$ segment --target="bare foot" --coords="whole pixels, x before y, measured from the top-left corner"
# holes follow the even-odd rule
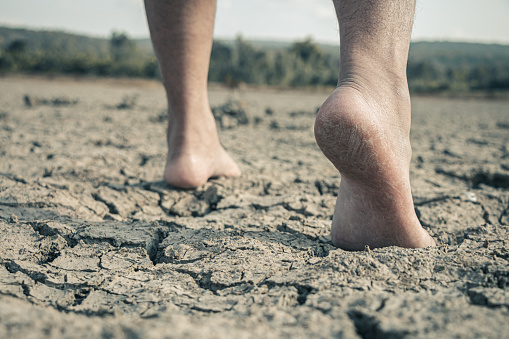
[[[240,175],[240,171],[236,163],[225,150],[220,143],[218,137],[215,123],[211,112],[209,111],[203,116],[192,121],[182,122],[170,117],[168,132],[168,145],[169,149],[167,157],[167,161],[164,174],[164,180],[171,185],[182,188],[194,188],[205,184],[209,178],[223,176],[236,176]]]
[[[363,250],[367,244],[370,248],[397,246],[411,248],[434,246],[435,242],[422,227],[415,213],[411,192],[409,176],[409,166],[411,155],[411,149],[409,137],[410,125],[410,100],[406,82],[384,86],[384,82],[377,82],[383,86],[359,85],[360,81],[340,85],[322,105],[315,122],[315,136],[318,144],[322,151],[341,173],[341,182],[333,219],[331,233],[332,240],[335,245],[346,250]]]

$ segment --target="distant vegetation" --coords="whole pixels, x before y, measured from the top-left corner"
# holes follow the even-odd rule
[[[157,63],[149,39],[134,40],[121,33],[113,33],[109,39],[93,38],[59,32],[35,31],[0,27],[0,74],[22,73],[27,74],[55,74],[156,78],[160,77]],[[293,43],[251,42],[239,37],[232,41],[214,41],[208,80],[234,87],[241,83],[290,87],[313,86],[334,86],[337,80],[339,60],[339,47],[319,44],[309,39]],[[410,88],[414,92],[432,92],[509,91],[509,46],[466,43],[435,42],[412,43],[407,71]]]

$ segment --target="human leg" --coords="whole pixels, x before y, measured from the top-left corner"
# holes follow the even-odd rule
[[[164,176],[165,181],[172,185],[184,188],[190,188],[202,185],[211,177],[220,176],[233,176],[241,174],[238,167],[219,142],[215,122],[209,106],[207,90],[207,79],[212,40],[216,2],[207,0],[175,0],[171,1],[145,0],[145,7],[153,44],[159,63],[168,100],[168,153]]]
[[[341,174],[341,182],[331,230],[332,241],[336,246],[349,250],[362,250],[366,244],[373,248],[393,245],[413,248],[433,246],[435,242],[421,226],[415,212],[411,192],[409,173],[411,150],[409,135],[410,129],[410,99],[406,77],[406,66],[415,6],[415,0],[392,1],[378,0],[334,0],[340,28],[340,72],[338,86],[322,106],[315,121],[315,137],[320,148]]]

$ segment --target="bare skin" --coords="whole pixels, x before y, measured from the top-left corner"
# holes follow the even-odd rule
[[[210,109],[207,88],[207,78],[212,41],[216,2],[207,0],[178,0],[168,1],[146,0],[145,5],[151,36],[161,71],[167,95],[169,121],[167,138],[168,146],[167,162],[164,173],[164,179],[168,184],[183,188],[193,188],[205,184],[210,177],[241,175],[237,165],[220,144],[214,119]]]
[[[322,151],[340,172],[342,177],[331,232],[334,245],[347,250],[362,250],[366,245],[373,248],[393,245],[412,248],[435,246],[434,241],[421,226],[415,214],[410,185],[409,172],[411,149],[409,137],[410,127],[410,100],[406,78],[406,65],[416,0],[389,1],[381,0],[334,0],[340,26],[341,52],[340,76],[337,88],[324,103],[318,114],[315,124],[315,137]],[[169,110],[168,145],[169,149],[164,178],[171,185],[187,188],[201,186],[212,176],[234,176],[240,173],[238,167],[220,144],[207,96],[207,78],[215,11],[215,1],[201,0],[178,0],[172,1],[144,0],[152,38],[160,66],[167,94]]]
[[[422,227],[415,213],[409,178],[409,166],[411,157],[410,134],[410,99],[406,78],[406,66],[415,6],[415,0],[396,1],[342,0],[335,2],[340,28],[341,50],[340,76],[337,88],[323,104],[315,120],[315,137],[320,148],[341,174],[341,182],[331,230],[332,241],[338,247],[349,250],[362,250],[367,245],[371,248],[390,246],[414,248],[434,246],[435,242]]]

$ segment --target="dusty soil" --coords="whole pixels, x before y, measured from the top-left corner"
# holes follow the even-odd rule
[[[449,99],[414,98],[412,139],[414,151],[411,173],[418,217],[440,245],[436,248],[415,250],[394,248],[349,252],[333,248],[328,234],[340,177],[316,147],[312,131],[315,112],[327,93],[249,90],[234,92],[213,87],[210,93],[223,143],[239,163],[244,175],[234,179],[217,179],[196,190],[178,190],[160,181],[165,160],[165,100],[162,87],[157,83],[84,80],[0,79],[0,337],[111,337],[115,338],[200,337],[342,337],[346,338],[461,337],[502,337],[509,329],[509,102]]]

